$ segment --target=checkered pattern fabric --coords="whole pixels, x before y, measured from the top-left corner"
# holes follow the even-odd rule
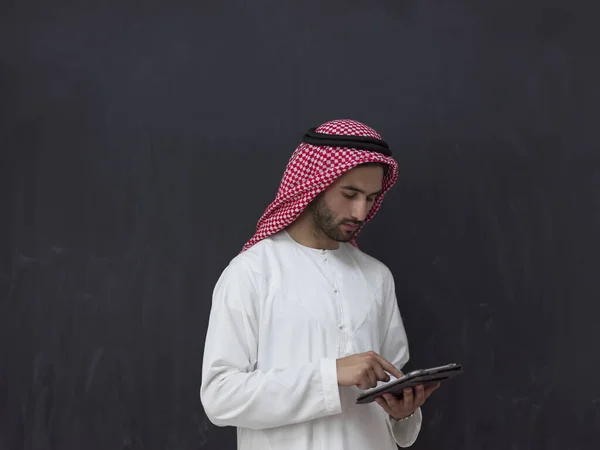
[[[394,159],[375,152],[341,147],[317,146],[301,143],[292,155],[288,163],[275,199],[266,209],[258,222],[254,236],[243,246],[242,253],[258,242],[288,227],[304,210],[314,198],[344,173],[358,165],[369,162],[380,162],[389,165],[389,171],[383,181],[382,192],[375,200],[365,223],[374,217],[381,205],[385,194],[398,179],[398,165]],[[317,133],[351,136],[364,136],[383,139],[376,131],[364,124],[354,120],[345,119],[327,122],[316,129]],[[355,240],[360,231],[359,229],[350,244],[357,246]]]

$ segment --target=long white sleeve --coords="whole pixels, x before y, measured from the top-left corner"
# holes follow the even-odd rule
[[[382,346],[381,351],[381,355],[401,371],[409,359],[409,353],[407,337],[397,302],[395,290],[395,284],[391,273],[389,273],[387,279],[384,283],[383,287],[390,319]],[[390,420],[387,421],[395,441],[401,447],[410,447],[415,443],[420,431],[422,423],[422,412],[419,407],[411,418],[393,424]]]
[[[302,422],[342,412],[337,380],[336,360],[326,358],[294,367],[284,367],[261,371],[256,368],[258,345],[259,321],[259,297],[262,291],[261,278],[252,273],[245,261],[236,258],[224,271],[215,286],[204,351],[200,397],[209,421],[218,426],[233,426],[254,429],[264,429]]]

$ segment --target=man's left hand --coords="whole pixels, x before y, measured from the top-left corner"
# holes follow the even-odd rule
[[[440,385],[440,383],[437,383],[426,388],[422,385],[418,385],[414,389],[409,387],[404,389],[402,398],[396,398],[391,394],[387,393],[380,397],[376,398],[376,402],[383,408],[385,412],[395,419],[400,420],[409,416],[415,412],[417,408],[419,408]]]

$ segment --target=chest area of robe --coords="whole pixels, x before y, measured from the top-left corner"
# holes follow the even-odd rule
[[[379,351],[379,347],[384,335],[386,321],[383,315],[383,302],[380,277],[368,267],[361,266],[354,261],[334,252],[324,251],[312,251],[305,254],[300,254],[278,262],[277,266],[272,268],[272,273],[260,306],[261,339],[269,344],[259,348],[259,360],[269,366],[293,365],[317,360],[322,357],[336,358],[369,350]]]

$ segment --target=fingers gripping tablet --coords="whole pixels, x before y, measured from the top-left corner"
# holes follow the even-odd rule
[[[376,387],[365,391],[358,396],[356,402],[358,404],[363,404],[373,402],[378,397],[386,393],[390,393],[396,397],[402,398],[404,388],[416,386],[422,384],[426,386],[431,384],[440,383],[461,374],[463,370],[460,364],[453,363],[447,365],[413,371],[399,378]]]

